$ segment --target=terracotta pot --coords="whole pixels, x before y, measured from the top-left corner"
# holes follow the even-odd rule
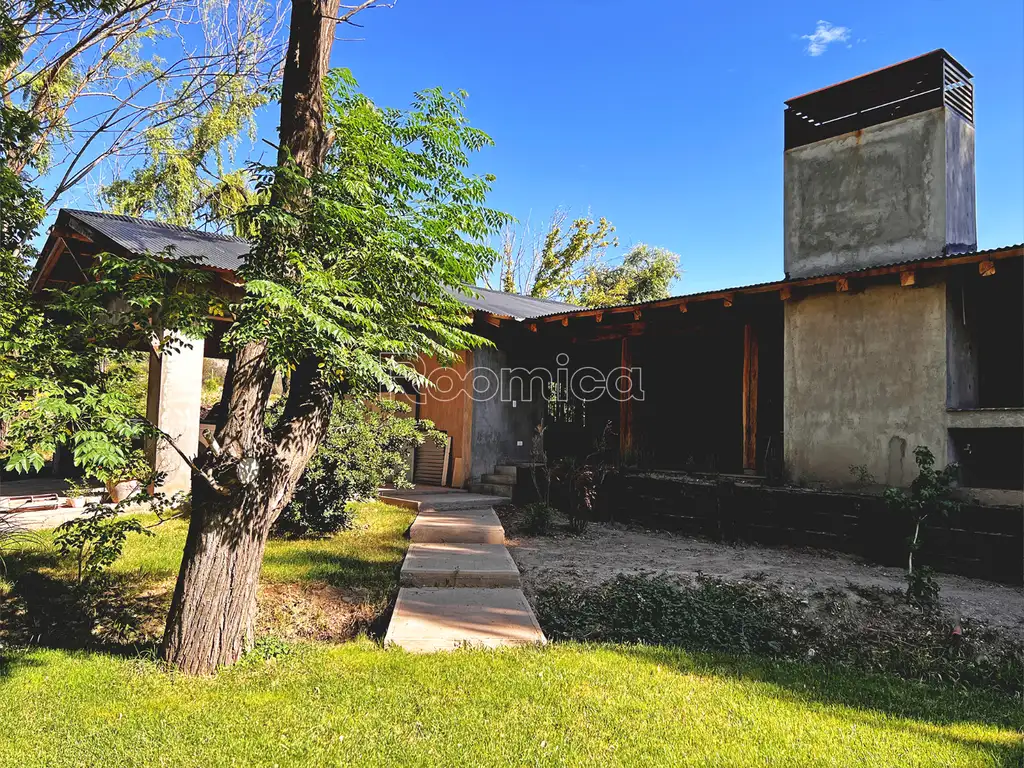
[[[106,487],[107,491],[111,499],[114,503],[119,503],[124,500],[129,498],[139,491],[140,487],[140,482],[136,480],[128,480],[115,483],[107,482]]]

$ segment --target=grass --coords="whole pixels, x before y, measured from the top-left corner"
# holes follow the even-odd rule
[[[341,645],[317,643],[269,644],[284,654],[253,653],[236,666],[208,679],[183,678],[149,659],[110,654],[39,649],[0,651],[0,765],[35,766],[449,765],[972,766],[1020,766],[1024,760],[1020,731],[1024,722],[1021,700],[820,666],[775,663],[751,657],[693,654],[662,648],[561,643],[545,648],[416,656],[381,648],[365,638]],[[379,596],[392,594],[411,514],[379,503],[361,507],[356,529],[319,541],[271,541],[261,578],[270,584],[326,584]],[[165,583],[177,570],[187,523],[177,520],[157,528],[155,537],[134,537],[115,569],[127,577]],[[58,574],[67,564],[35,561]]]
[[[390,596],[397,586],[397,569],[403,558],[408,544],[404,535],[414,516],[410,511],[379,502],[356,503],[353,528],[322,539],[304,540],[272,539],[268,542],[261,578],[265,584],[302,584],[325,583],[338,588],[358,590],[374,596]],[[177,577],[188,526],[188,520],[173,519],[152,528],[153,536],[131,535],[121,556],[110,569],[110,573],[131,578],[142,585],[157,584]],[[32,567],[57,576],[70,577],[73,573],[71,560],[58,558],[51,548],[52,532],[44,531],[37,534],[38,546],[7,557],[11,577]],[[156,522],[155,516],[143,515],[139,517],[146,526]]]
[[[21,766],[175,766],[493,765],[956,766],[1019,764],[1021,714],[1001,701],[882,678],[749,660],[695,656],[676,651],[643,647],[559,645],[542,650],[472,651],[417,657],[361,641],[341,646],[298,644],[290,655],[268,661],[250,660],[211,679],[188,679],[168,673],[153,662],[82,653],[35,650],[11,655],[0,677],[0,764]]]

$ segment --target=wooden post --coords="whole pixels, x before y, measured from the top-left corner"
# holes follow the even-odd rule
[[[742,418],[743,426],[743,469],[745,473],[754,474],[757,468],[757,410],[759,355],[756,329],[753,324],[748,322],[744,327],[744,342],[742,404],[743,410]]]
[[[619,429],[620,447],[620,462],[625,463],[626,458],[632,447],[632,431],[633,423],[632,400],[632,381],[631,377],[632,361],[632,354],[630,344],[630,339],[627,335],[621,339],[621,347],[620,376],[625,376],[628,380],[626,391],[623,395],[621,385],[617,393],[620,399]]]

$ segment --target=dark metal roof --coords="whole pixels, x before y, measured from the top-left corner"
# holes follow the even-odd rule
[[[463,303],[470,307],[490,314],[507,316],[519,319],[531,319],[550,314],[578,310],[579,306],[549,300],[475,287],[472,289],[476,296],[463,293],[458,296]]]
[[[622,304],[596,308],[585,308],[575,307],[570,311],[553,312],[548,314],[529,318],[535,320],[601,311],[629,310],[634,308],[641,309],[678,301],[699,300],[704,297],[733,293],[741,293],[771,287],[775,288],[827,282],[842,277],[854,277],[868,273],[879,273],[889,269],[920,264],[942,266],[941,262],[957,260],[972,257],[994,256],[1008,252],[1024,250],[1024,242],[985,250],[936,255],[930,257],[896,261],[857,270],[822,274],[804,278],[797,278],[763,282],[687,294],[678,295],[636,304]]]
[[[972,75],[942,48],[929,53],[786,101],[787,108],[784,113],[785,133],[785,149],[790,149],[872,126],[945,105],[973,123],[974,105]]]
[[[200,256],[206,265],[216,269],[233,271],[239,268],[250,247],[244,238],[221,235],[130,216],[69,209],[62,209],[56,222],[94,238],[98,234],[129,252],[158,254],[169,250],[176,256]],[[493,314],[523,319],[561,311],[579,309],[575,305],[475,287],[470,290],[475,294],[459,293],[458,298],[470,308]]]
[[[65,224],[79,231],[83,225],[130,252],[158,254],[169,250],[175,256],[200,256],[206,265],[216,269],[234,271],[240,266],[250,247],[247,241],[242,238],[205,232],[175,225],[129,216],[68,209],[62,209],[58,217],[58,224]],[[88,230],[81,234],[92,235]]]

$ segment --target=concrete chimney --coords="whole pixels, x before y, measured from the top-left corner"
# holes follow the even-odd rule
[[[975,157],[972,75],[942,49],[787,101],[785,115],[784,199],[785,269],[787,277],[796,278],[864,269],[879,265],[976,250]]]

